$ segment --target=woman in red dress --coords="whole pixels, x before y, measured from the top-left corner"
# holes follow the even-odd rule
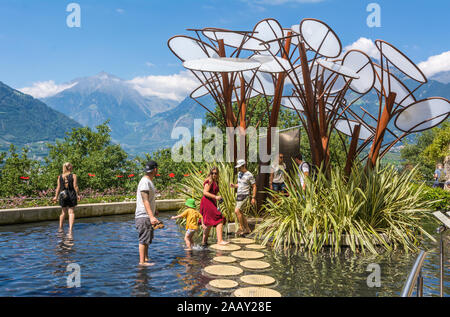
[[[206,225],[206,229],[205,229],[203,234],[202,245],[205,246],[207,245],[208,237],[211,227],[216,227],[217,239],[217,243],[221,245],[225,245],[229,243],[223,240],[223,226],[227,220],[218,209],[217,204],[218,201],[222,200],[222,197],[217,195],[219,191],[218,181],[219,177],[219,171],[217,167],[213,167],[204,183],[203,196],[201,200],[200,207],[200,212],[202,215],[204,224]]]

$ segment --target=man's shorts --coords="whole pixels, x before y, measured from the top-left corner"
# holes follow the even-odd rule
[[[237,208],[241,211],[245,211],[247,208],[250,201],[249,195],[248,197],[241,201],[236,201],[236,208]]]
[[[138,232],[139,236],[139,244],[146,245],[147,245],[151,244],[154,236],[154,230],[151,224],[150,219],[151,218],[146,217],[142,217],[140,218],[136,218],[135,220],[136,228]]]

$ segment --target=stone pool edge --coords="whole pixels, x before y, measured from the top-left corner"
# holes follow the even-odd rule
[[[61,206],[44,206],[42,207],[7,209],[0,210],[0,226],[27,223],[58,220],[61,212]],[[135,212],[136,201],[131,201],[129,202],[99,203],[91,204],[80,204],[75,209],[76,218],[83,218],[127,214],[131,214]],[[172,211],[180,209],[184,204],[184,200],[180,199],[171,199],[167,200],[156,200],[157,211]]]

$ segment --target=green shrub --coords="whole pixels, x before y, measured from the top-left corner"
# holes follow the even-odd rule
[[[450,209],[450,191],[447,191],[440,188],[433,188],[428,186],[424,186],[424,190],[421,196],[421,197],[424,201],[428,201],[432,203],[431,209],[435,210],[444,210],[446,211]],[[414,185],[417,187],[420,185]]]

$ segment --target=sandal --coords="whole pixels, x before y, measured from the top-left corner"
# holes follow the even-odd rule
[[[235,234],[240,237],[244,236],[244,231],[241,229],[239,229]]]
[[[163,223],[164,222],[159,222],[151,226],[154,228],[152,229],[163,229],[165,227]]]

